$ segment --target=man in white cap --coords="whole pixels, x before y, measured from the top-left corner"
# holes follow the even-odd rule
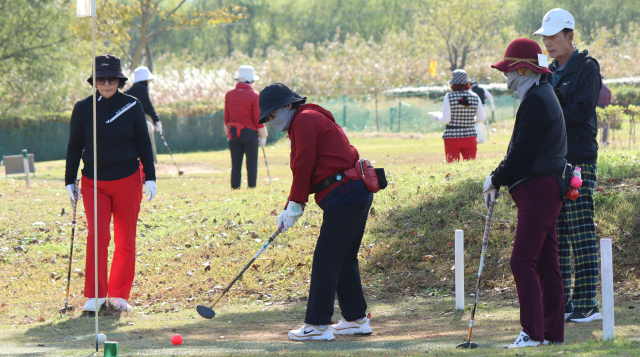
[[[566,159],[571,165],[580,167],[583,183],[579,191],[579,197],[574,201],[569,200],[565,202],[558,218],[558,245],[559,261],[564,284],[565,304],[565,317],[567,322],[587,322],[602,318],[596,300],[596,291],[598,283],[598,255],[594,219],[594,209],[593,196],[597,170],[597,124],[596,107],[601,86],[600,68],[598,63],[585,49],[581,52],[572,44],[575,25],[574,17],[567,11],[559,8],[550,11],[544,16],[541,28],[532,35],[542,35],[544,45],[548,53],[554,60],[548,67],[552,72],[548,78],[553,86],[562,108],[566,127],[568,149]],[[572,295],[571,254],[574,259],[575,282]]]
[[[148,89],[149,81],[156,78],[149,70],[146,66],[139,66],[134,71],[134,84],[124,93],[134,97],[139,100],[142,105],[144,111],[153,121],[157,132],[162,135],[162,126],[160,119],[153,106],[150,99]]]
[[[239,67],[239,70],[235,78],[238,82],[233,90],[226,93],[225,98],[224,121],[228,137],[232,163],[231,178],[231,189],[239,189],[241,185],[242,172],[242,162],[246,154],[247,183],[249,188],[256,188],[258,160],[258,147],[264,147],[266,143],[267,129],[263,123],[259,123],[260,111],[258,100],[258,95],[253,88],[253,82],[259,79],[252,66],[244,65]]]

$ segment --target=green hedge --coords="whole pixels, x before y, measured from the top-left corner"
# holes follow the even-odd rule
[[[611,86],[610,89],[612,93],[612,105],[619,105],[625,107],[629,105],[640,105],[640,87],[630,86]]]

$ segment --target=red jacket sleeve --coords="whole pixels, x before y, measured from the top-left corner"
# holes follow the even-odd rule
[[[224,121],[225,125],[229,123],[229,117],[230,119],[229,112],[229,92],[227,92],[225,96],[225,100],[224,117]]]
[[[259,97],[260,96],[256,95],[255,100],[252,105],[252,112],[254,121],[256,124],[257,128],[261,128],[265,126],[265,124],[259,124],[260,113],[259,102]]]
[[[310,193],[309,187],[312,183],[312,177],[316,165],[318,140],[320,139],[319,130],[316,120],[305,120],[301,116],[292,122],[292,144],[291,161],[290,165],[293,175],[293,180],[289,197],[289,201],[302,202],[308,202],[308,197]]]

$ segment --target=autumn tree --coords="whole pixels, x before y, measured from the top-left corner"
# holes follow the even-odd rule
[[[505,16],[511,1],[446,0],[424,0],[425,9],[418,12],[417,30],[422,34],[424,40],[429,43],[439,56],[449,62],[451,71],[464,68],[471,54],[483,48],[498,35],[506,25],[505,20],[510,17]]]
[[[145,52],[149,63],[149,67],[153,68],[151,42],[155,36],[164,31],[189,27],[203,27],[229,23],[242,19],[244,8],[239,6],[229,5],[214,10],[202,11],[193,10],[186,0],[96,0],[97,14],[97,31],[100,39],[111,42],[119,47],[130,64],[131,68],[139,66]],[[91,33],[87,30],[88,22],[80,22],[75,29],[85,35]]]

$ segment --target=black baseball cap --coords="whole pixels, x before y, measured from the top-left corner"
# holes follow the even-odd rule
[[[261,124],[265,122],[267,116],[276,109],[283,106],[293,103],[296,103],[302,101],[306,101],[306,97],[303,97],[290,89],[285,85],[281,83],[272,83],[263,88],[259,96],[260,115],[259,122]]]
[[[122,84],[128,80],[122,71],[120,60],[117,56],[106,54],[104,55],[98,56],[95,58],[96,64],[96,78],[100,77],[104,77],[121,78],[125,80],[120,82]],[[87,80],[91,85],[93,78],[93,74]]]

